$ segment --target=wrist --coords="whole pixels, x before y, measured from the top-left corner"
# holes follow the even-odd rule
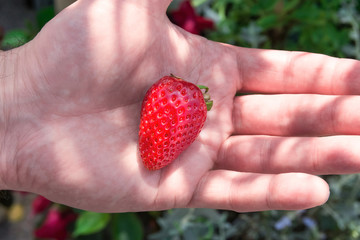
[[[22,56],[25,46],[7,51],[0,51],[0,188],[13,189],[17,187],[17,171],[15,161],[15,156],[17,151],[18,141],[18,130],[20,129],[18,115],[20,109],[18,108],[19,104],[18,88],[20,84],[20,80],[23,76],[23,69],[20,62],[24,60]]]

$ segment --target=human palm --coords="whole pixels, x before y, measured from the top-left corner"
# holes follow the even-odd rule
[[[122,1],[108,0],[88,1],[82,0],[69,7],[48,24],[34,40],[25,46],[32,68],[28,72],[31,77],[23,83],[28,89],[24,94],[29,102],[23,110],[30,121],[21,129],[22,135],[14,163],[16,167],[16,189],[36,192],[57,202],[84,209],[109,212],[155,210],[179,207],[208,207],[247,211],[274,209],[296,209],[310,207],[323,203],[328,198],[328,186],[321,179],[311,175],[290,173],[299,172],[319,174],[354,172],[360,168],[354,158],[348,157],[343,165],[335,161],[328,163],[328,144],[338,147],[339,153],[345,151],[337,146],[340,139],[322,143],[325,156],[314,159],[312,145],[316,140],[310,136],[340,134],[349,134],[349,127],[335,129],[333,123],[332,106],[336,96],[326,98],[308,93],[329,93],[330,84],[322,80],[327,78],[319,74],[316,86],[310,79],[299,83],[300,77],[295,75],[293,59],[304,60],[306,71],[314,67],[318,70],[321,62],[338,61],[324,56],[244,49],[213,42],[185,32],[170,23],[165,14],[167,3],[163,1]],[[208,86],[214,102],[214,108],[209,112],[204,128],[195,142],[169,166],[157,171],[149,171],[142,165],[137,146],[141,101],[147,89],[159,78],[172,73],[194,83]],[[314,108],[315,117],[308,116],[308,122],[292,122],[301,117],[297,108],[316,106],[316,102],[325,109],[321,119],[316,118],[319,109]],[[265,93],[286,93],[279,95],[252,95],[235,97],[236,91],[245,91]],[[345,94],[336,90],[332,89],[331,94]],[[355,97],[343,100],[356,102]],[[302,95],[291,95],[287,93],[302,93]],[[298,138],[299,134],[310,137]]]
[[[171,166],[160,171],[150,172],[142,166],[137,147],[141,101],[149,86],[164,75],[172,73],[180,75],[186,79],[213,87],[218,87],[209,81],[211,76],[204,74],[203,66],[210,64],[201,60],[201,44],[207,40],[191,36],[173,25],[166,19],[159,19],[137,5],[132,3],[124,3],[119,6],[114,6],[120,1],[100,1],[92,4],[85,1],[72,6],[49,23],[29,46],[36,54],[37,76],[31,86],[36,95],[31,108],[34,117],[30,132],[25,139],[26,145],[17,157],[24,167],[26,182],[24,188],[28,188],[56,201],[82,208],[105,211],[139,210],[168,208],[185,205],[189,202],[199,180],[212,166],[221,143],[230,134],[232,99],[236,90],[232,85],[212,94],[219,100],[214,107],[204,130],[193,145]],[[138,17],[126,21],[122,20],[123,14],[131,14]],[[197,51],[178,52],[180,46]],[[226,114],[225,118],[217,119],[215,114]],[[224,129],[215,129],[215,125],[222,125]],[[194,41],[190,46],[189,39]]]

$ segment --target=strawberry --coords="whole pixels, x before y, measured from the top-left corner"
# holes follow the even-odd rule
[[[171,75],[162,78],[152,85],[146,94],[142,103],[139,136],[139,148],[141,157],[145,166],[150,170],[156,170],[164,167],[170,163],[180,155],[193,142],[199,134],[206,120],[207,108],[210,110],[212,103],[207,93],[208,88],[203,86],[197,86],[178,77]],[[204,94],[200,89],[205,89]]]

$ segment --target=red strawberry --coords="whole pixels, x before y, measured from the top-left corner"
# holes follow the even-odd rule
[[[147,92],[142,103],[140,128],[139,135],[139,148],[141,157],[145,166],[150,170],[156,170],[166,166],[179,156],[196,138],[200,132],[206,119],[207,107],[211,108],[212,103],[207,94],[208,88],[201,86],[200,87],[172,75],[163,77],[152,86]],[[205,89],[205,95],[199,88]],[[204,101],[205,96],[207,103]]]

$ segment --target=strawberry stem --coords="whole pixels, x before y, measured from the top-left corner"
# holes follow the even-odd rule
[[[207,111],[210,111],[213,105],[213,99],[212,101],[209,93],[208,95],[209,88],[205,86],[201,85],[198,85],[199,89],[203,90],[201,89],[204,89],[205,90],[203,94],[203,95],[207,109]]]

